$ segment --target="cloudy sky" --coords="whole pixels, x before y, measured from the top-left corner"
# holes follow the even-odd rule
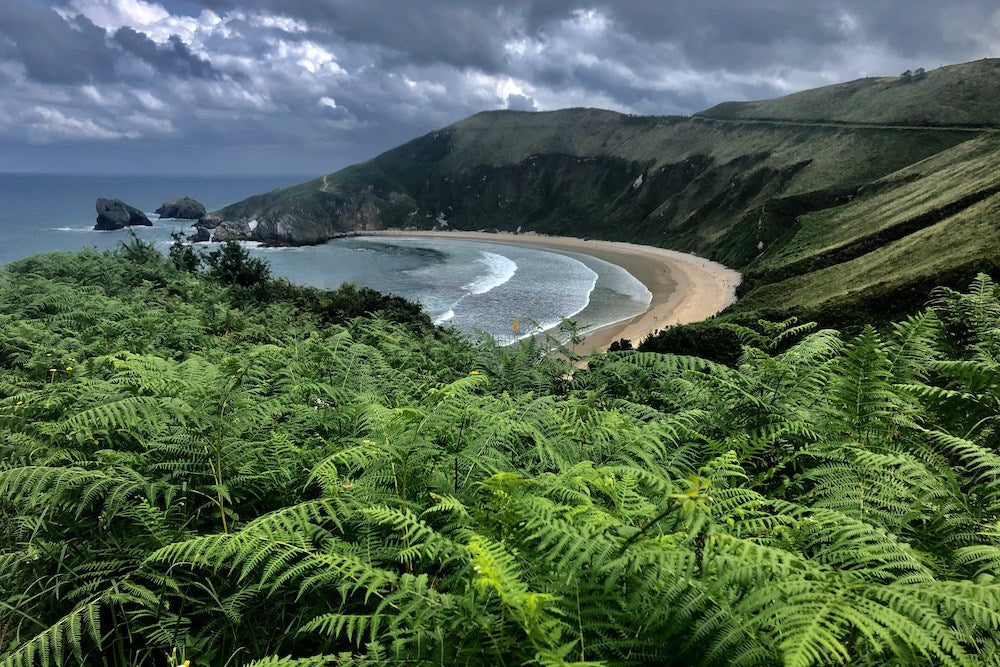
[[[642,114],[687,114],[726,100],[767,98],[834,82],[1000,55],[1000,9],[993,0],[505,0],[57,0],[0,0],[0,171],[172,174],[312,174],[331,171],[484,109],[546,110],[574,106],[601,107]]]

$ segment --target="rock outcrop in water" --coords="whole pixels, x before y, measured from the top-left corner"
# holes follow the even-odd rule
[[[128,226],[151,226],[152,224],[145,214],[137,208],[133,207],[118,199],[97,198],[96,203],[97,219],[94,229],[101,231],[118,230]]]
[[[207,214],[200,217],[194,225],[195,233],[189,236],[188,240],[192,242],[206,242],[211,241],[211,232],[219,226],[223,221],[221,217],[211,214]]]
[[[168,218],[198,220],[205,216],[207,212],[205,207],[197,201],[189,197],[175,197],[163,203],[155,212],[163,218]]]
[[[207,242],[211,240],[211,234],[209,229],[201,226],[195,225],[195,233],[187,237],[188,241],[193,242]]]
[[[194,226],[210,230],[216,228],[223,222],[223,218],[221,216],[214,214],[208,214],[200,217]]]

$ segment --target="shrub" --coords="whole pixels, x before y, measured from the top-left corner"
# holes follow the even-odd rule
[[[224,284],[242,287],[252,287],[265,284],[270,278],[270,268],[267,262],[261,259],[252,257],[247,249],[235,241],[228,241],[221,248],[210,253],[205,258],[209,276]]]

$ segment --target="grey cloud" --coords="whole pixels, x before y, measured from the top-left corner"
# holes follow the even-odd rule
[[[624,32],[648,43],[673,42],[680,44],[685,55],[692,64],[742,71],[781,64],[803,67],[815,64],[830,65],[831,50],[856,45],[884,44],[890,52],[907,58],[931,53],[952,62],[969,58],[968,41],[955,38],[942,29],[956,13],[964,14],[963,21],[971,26],[988,19],[997,8],[994,0],[973,0],[961,3],[943,3],[938,0],[911,0],[907,1],[835,0],[823,4],[774,0],[751,2],[731,0],[702,0],[696,3],[677,0],[663,2],[598,3],[616,21]]]
[[[517,94],[511,94],[506,96],[507,108],[513,110],[531,111],[536,109],[536,103],[531,97]]]
[[[843,36],[836,26],[837,5],[833,3],[818,5],[810,3],[764,1],[758,2],[735,2],[731,0],[701,0],[696,3],[674,0],[669,2],[647,3],[604,3],[602,7],[613,16],[627,33],[646,42],[677,41],[696,52],[725,53],[734,47],[745,45],[764,46],[791,39],[805,39],[815,44],[829,44]]]
[[[226,0],[208,0],[200,4],[218,11],[251,8],[302,19],[317,29],[321,29],[353,43],[378,47],[381,59],[388,65],[445,63],[458,67],[473,67],[492,72],[502,69],[504,60],[503,42],[514,34],[509,18],[496,2],[450,0],[431,3],[396,1],[365,1],[317,2],[313,0],[249,0],[245,2]]]
[[[39,0],[0,0],[0,118],[22,118],[21,110],[46,106],[83,125],[89,120],[136,139],[114,143],[155,147],[168,134],[171,141],[204,146],[206,164],[223,171],[228,158],[234,169],[272,171],[300,163],[305,171],[329,170],[362,159],[480,110],[602,106],[638,113],[692,113],[728,99],[759,99],[829,82],[989,56],[990,25],[1000,26],[995,0],[969,0],[958,6],[933,0],[834,0],[821,4],[782,0],[630,0],[440,0],[434,3],[387,0],[156,0],[175,16],[160,24],[101,27],[99,6],[129,17],[129,4],[121,0],[60,0],[62,17]],[[20,141],[16,121],[0,123],[0,140]],[[218,28],[194,18],[209,8],[222,18]],[[318,103],[324,97],[337,100],[334,106]],[[244,149],[248,141],[267,149]]]
[[[726,0],[639,2],[529,0],[417,3],[401,0],[349,0],[324,4],[309,0],[248,0],[250,7],[303,20],[314,29],[308,37],[342,45],[341,53],[363,47],[375,67],[384,70],[440,65],[514,77],[555,91],[570,89],[614,100],[625,110],[668,109],[675,112],[692,112],[720,101],[719,94],[772,96],[789,92],[779,78],[789,71],[829,70],[858,41],[881,44],[899,57],[889,63],[893,68],[914,49],[955,54],[943,60],[962,60],[966,54],[937,30],[941,8],[930,2],[901,3],[846,0],[819,5],[775,0],[750,3]],[[738,81],[706,86],[700,95],[688,89],[668,90],[649,85],[659,72],[677,67],[703,73],[706,82],[724,73],[771,78],[774,83]],[[595,44],[584,43],[570,32],[575,15],[593,10],[610,20],[608,34]],[[523,39],[546,48],[539,54],[512,55],[504,49],[506,43]],[[204,4],[221,11],[238,6],[233,0],[207,0]],[[555,52],[551,46],[562,38],[567,44],[567,53]],[[872,73],[845,70],[843,78],[849,79]],[[582,52],[589,56],[583,64],[577,58]]]
[[[911,59],[932,58],[944,59],[927,65],[935,66],[967,58],[964,54],[977,46],[968,36],[979,26],[989,25],[991,17],[995,17],[1000,10],[994,0],[970,0],[960,3],[949,3],[932,0],[915,0],[907,3],[878,2],[874,3],[852,2],[852,10],[859,18],[867,40],[881,40],[894,52]],[[961,26],[956,30],[947,30],[948,25]]]
[[[53,84],[72,84],[103,83],[126,78],[126,60],[131,57],[138,58],[152,66],[159,74],[203,78],[217,77],[221,74],[213,69],[210,63],[194,54],[177,36],[171,37],[167,45],[157,45],[147,36],[127,27],[121,28],[112,35],[81,14],[67,20],[48,7],[22,0],[0,3],[0,36],[6,38],[7,48],[0,52],[22,63],[29,78],[40,83]]]
[[[791,63],[801,66],[828,62],[834,50],[857,42],[884,43],[890,51],[906,58],[929,53],[948,62],[967,58],[969,44],[940,30],[957,11],[973,24],[988,17],[997,8],[991,0],[972,0],[959,6],[934,0],[899,1],[843,0],[820,4],[772,0],[749,2],[741,0],[663,0],[652,2],[621,2],[609,0],[513,0],[498,2],[448,0],[431,4],[397,0],[349,0],[326,4],[311,0],[250,0],[250,4],[263,10],[299,17],[356,43],[376,45],[386,50],[386,63],[442,63],[494,72],[505,70],[504,41],[521,37],[545,40],[575,11],[595,10],[612,19],[616,31],[633,37],[636,48],[653,54],[665,44],[677,45],[689,65],[741,72]],[[246,5],[228,0],[209,0],[208,4],[220,8]]]
[[[502,44],[506,27],[494,11],[485,11],[458,3],[419,3],[409,2],[393,8],[391,13],[382,12],[376,3],[345,3],[330,6],[330,14],[327,18],[330,29],[354,42],[377,44],[389,48],[387,62],[394,64],[409,63],[446,63],[461,67],[475,67],[488,71],[496,71],[502,68]]]
[[[346,107],[342,106],[331,107],[326,105],[321,105],[321,113],[323,118],[337,122],[357,122],[356,118]]]
[[[128,27],[121,27],[113,35],[113,41],[129,54],[145,61],[161,73],[200,78],[217,78],[222,75],[207,61],[197,56],[175,35],[170,37],[167,45],[158,45],[147,36]]]
[[[740,66],[739,54],[752,57],[752,62],[759,62],[766,49],[792,41],[832,45],[844,36],[837,20],[837,6],[767,0],[752,3],[735,0],[672,0],[653,2],[620,2],[608,0],[512,0],[501,2],[447,0],[431,3],[415,3],[408,0],[345,0],[331,4],[309,0],[207,0],[203,4],[221,11],[249,6],[265,11],[297,17],[353,42],[381,46],[387,64],[410,63],[445,63],[460,67],[475,67],[487,72],[503,71],[507,59],[503,43],[516,38],[544,39],[575,13],[593,9],[612,19],[620,30],[648,47],[667,42],[679,43],[694,62],[709,64],[724,62]]]
[[[29,77],[39,82],[55,84],[84,83],[109,80],[114,77],[116,62],[115,54],[109,50],[105,41],[105,32],[83,16],[68,22],[48,7],[31,2],[15,1],[0,3],[0,34],[9,40],[9,52],[22,63]]]

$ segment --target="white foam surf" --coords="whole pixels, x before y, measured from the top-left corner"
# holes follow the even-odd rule
[[[482,256],[478,261],[486,265],[488,270],[487,274],[463,286],[464,289],[475,295],[484,294],[504,284],[512,279],[517,270],[517,263],[505,256],[487,251],[482,251]]]
[[[589,267],[584,266],[591,276],[590,284],[586,292],[585,301],[581,306],[555,318],[537,322],[533,328],[529,328],[513,338],[508,342],[501,342],[501,346],[506,346],[547,331],[553,331],[562,324],[564,320],[568,321],[581,313],[589,307],[591,301],[591,297],[599,279],[599,274]],[[597,328],[593,323],[576,322],[578,326],[587,331]]]
[[[455,311],[451,309],[433,319],[433,324],[438,325],[442,324],[451,320],[455,317]]]

